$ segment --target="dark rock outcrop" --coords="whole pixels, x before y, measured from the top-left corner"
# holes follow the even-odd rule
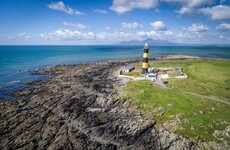
[[[19,96],[18,100],[4,102],[0,102],[0,149],[75,149],[79,150],[88,149],[103,149],[105,150],[122,149],[200,149],[198,145],[188,138],[177,135],[156,127],[156,122],[147,118],[142,113],[135,111],[129,109],[130,102],[124,99],[118,100],[114,100],[114,96],[116,96],[118,87],[122,85],[119,79],[113,76],[113,72],[121,66],[130,61],[121,61],[115,62],[97,63],[77,65],[62,65],[52,68],[44,69],[41,74],[54,74],[45,81],[34,81],[29,83],[36,85],[35,87],[16,92],[15,95]]]

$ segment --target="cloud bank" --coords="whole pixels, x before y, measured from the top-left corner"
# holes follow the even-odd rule
[[[199,34],[209,31],[209,27],[205,25],[197,23],[194,23],[194,25],[193,23],[191,27],[184,28],[184,30],[186,30],[193,33],[198,34]]]

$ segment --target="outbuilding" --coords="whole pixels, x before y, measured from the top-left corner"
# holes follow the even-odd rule
[[[134,68],[134,67],[127,66],[123,66],[120,71],[123,72],[129,72],[135,69]]]
[[[164,78],[169,78],[169,76],[167,72],[165,70],[161,76],[161,78],[166,79]]]
[[[157,74],[155,73],[149,73],[148,75],[148,79],[154,81],[154,83],[157,78]]]

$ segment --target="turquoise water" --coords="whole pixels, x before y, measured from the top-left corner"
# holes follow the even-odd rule
[[[23,83],[30,80],[45,77],[30,75],[30,71],[45,67],[51,67],[57,64],[78,64],[88,62],[92,62],[122,59],[127,59],[134,58],[141,59],[143,50],[142,51],[143,46],[0,46],[0,99],[10,98],[7,94],[13,91],[27,87]],[[163,47],[150,47],[149,53],[150,57],[158,57],[163,55],[174,54],[182,54],[213,58],[221,58],[230,59],[230,47],[214,47],[209,46],[191,47],[185,46],[177,47],[179,46],[171,47],[167,46]]]

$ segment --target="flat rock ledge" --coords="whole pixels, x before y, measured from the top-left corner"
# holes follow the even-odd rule
[[[130,60],[128,61],[119,61],[96,63],[77,65],[60,65],[47,69],[43,69],[43,73],[54,75],[43,81],[35,81],[29,82],[35,87],[13,93],[20,97],[15,100],[0,102],[0,149],[4,150],[9,149],[65,149],[88,150],[95,149],[106,150],[119,149],[130,150],[135,149],[139,150],[154,149],[173,149],[177,150],[184,149],[202,149],[203,147],[187,137],[171,133],[166,129],[157,126],[156,122],[147,118],[145,114],[129,109],[130,101],[115,98],[118,94],[117,92],[119,87],[123,86],[123,82],[118,78],[114,77],[114,71],[120,67],[136,60]]]

